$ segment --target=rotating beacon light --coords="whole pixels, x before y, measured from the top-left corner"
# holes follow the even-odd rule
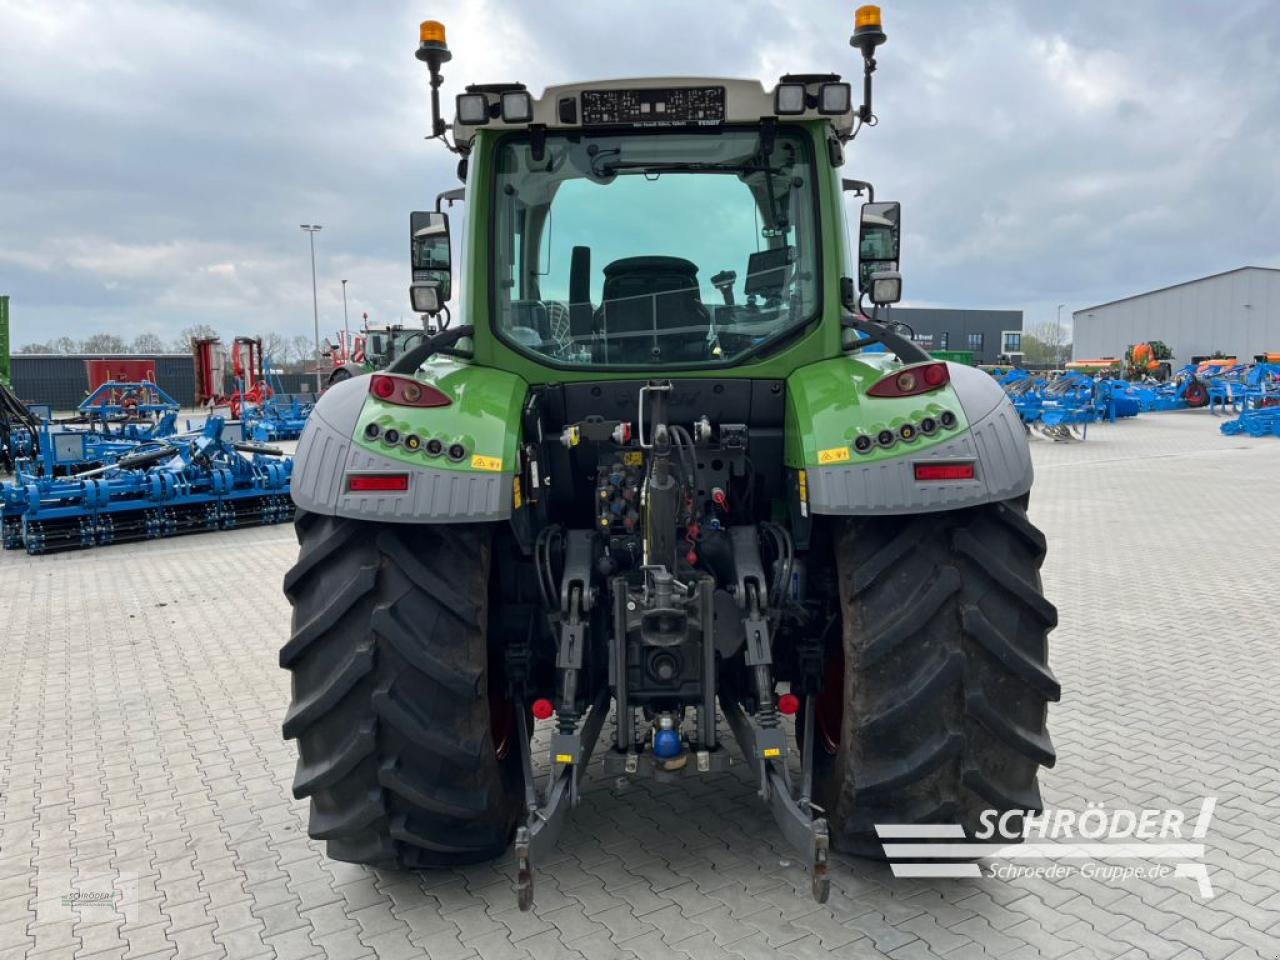
[[[864,62],[864,84],[863,101],[858,112],[859,120],[864,123],[874,123],[874,115],[872,111],[872,75],[876,69],[875,48],[886,42],[887,37],[882,27],[880,6],[874,5],[865,5],[857,8],[855,15],[855,30],[850,39],[850,44],[861,51]]]
[[[447,126],[440,114],[439,91],[443,78],[440,72],[441,65],[451,60],[451,54],[447,47],[445,27],[440,21],[428,20],[420,24],[420,44],[415,54],[416,58],[424,62],[428,67],[430,74],[432,121],[432,136],[438,138],[443,136]]]

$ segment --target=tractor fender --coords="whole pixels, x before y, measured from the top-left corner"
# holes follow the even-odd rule
[[[887,451],[864,458],[855,453],[838,463],[805,465],[809,508],[813,514],[846,515],[906,514],[951,510],[1010,499],[1029,492],[1034,474],[1025,430],[1017,411],[1001,386],[988,373],[962,364],[948,363],[951,384],[937,395],[935,402],[945,407],[960,406],[960,428],[950,434],[940,434],[928,442],[922,437],[910,443],[900,442]],[[974,478],[953,480],[916,480],[915,466],[921,464],[974,464]],[[879,401],[866,398],[858,407],[865,412]]]
[[[506,520],[512,513],[520,413],[527,386],[522,379],[502,372],[456,364],[419,373],[416,378],[450,396],[450,405],[436,408],[394,407],[371,396],[367,374],[336,383],[320,398],[300,437],[293,466],[291,493],[296,506],[307,512],[372,521],[407,523],[450,523]],[[352,491],[351,475],[407,475],[407,490],[379,492]],[[459,460],[428,456],[423,445],[412,451],[405,446],[410,435],[425,441],[435,437],[462,444],[467,454]],[[384,442],[390,428],[402,439],[398,444]],[[377,425],[379,438],[370,440],[371,425]]]

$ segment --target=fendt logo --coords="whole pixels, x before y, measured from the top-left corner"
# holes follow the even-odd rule
[[[1205,798],[1193,823],[1178,809],[1110,809],[1091,802],[1084,811],[983,811],[974,837],[968,838],[960,824],[878,824],[875,829],[896,877],[989,877],[1006,881],[1026,877],[1057,880],[1076,875],[1113,884],[1132,879],[1158,880],[1181,876],[1195,881],[1203,899],[1215,896],[1204,862],[1204,840],[1212,819],[1217,798]]]

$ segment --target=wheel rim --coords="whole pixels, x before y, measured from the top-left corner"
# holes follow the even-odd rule
[[[819,743],[828,754],[835,755],[839,752],[843,722],[844,690],[844,659],[842,649],[837,648],[826,660],[824,666],[823,687],[816,699],[814,712]]]

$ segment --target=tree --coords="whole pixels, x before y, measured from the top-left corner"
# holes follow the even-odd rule
[[[288,363],[288,345],[284,336],[276,332],[270,332],[259,335],[263,345],[264,364],[269,358],[271,366],[278,367]]]
[[[128,345],[119,335],[108,333],[99,333],[86,338],[80,345],[81,352],[88,354],[119,354],[128,352]]]
[[[1059,367],[1071,358],[1070,334],[1066,327],[1056,320],[1040,323],[1022,338],[1024,353],[1028,362],[1048,363]],[[1033,360],[1031,342],[1034,342],[1041,359]]]
[[[80,351],[80,344],[72,338],[67,336],[63,336],[52,342],[51,347],[53,352],[61,354],[74,354]]]
[[[16,351],[19,354],[44,354],[57,352],[52,343],[27,343],[18,347]]]
[[[165,352],[166,346],[162,338],[154,333],[145,332],[137,335],[133,342],[132,349],[135,353],[144,354],[157,354]]]
[[[181,353],[187,353],[191,351],[192,340],[201,339],[215,338],[219,336],[218,330],[207,324],[198,323],[183,328],[174,344],[174,352]]]
[[[315,349],[312,339],[304,335],[296,335],[288,340],[288,353],[291,360],[301,368],[305,368],[309,364],[314,363],[314,355]]]

